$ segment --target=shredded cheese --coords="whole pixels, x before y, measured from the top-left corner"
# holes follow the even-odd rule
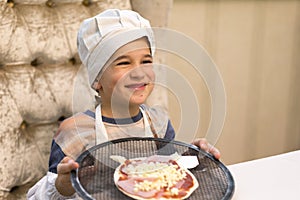
[[[147,179],[142,181],[136,181],[134,187],[134,192],[143,191],[160,190],[161,188],[165,188],[173,195],[178,195],[178,189],[174,187],[180,180],[184,179],[187,175],[184,169],[179,168],[177,165],[170,163],[155,162],[143,163],[132,162],[132,163],[128,165],[124,168],[124,172],[128,174],[128,176],[144,178],[149,178],[152,180]]]

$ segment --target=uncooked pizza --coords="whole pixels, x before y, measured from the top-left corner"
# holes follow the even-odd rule
[[[118,161],[123,164],[116,168],[114,175],[114,181],[119,190],[130,197],[136,199],[159,199],[163,200],[170,199],[186,199],[197,189],[199,185],[197,180],[189,170],[181,166],[173,156],[167,156],[156,155],[144,158],[126,159],[114,156],[113,159]]]

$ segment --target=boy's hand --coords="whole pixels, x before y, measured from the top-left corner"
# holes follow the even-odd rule
[[[216,159],[220,159],[221,155],[218,149],[213,146],[207,142],[208,141],[204,138],[198,138],[196,139],[191,143],[197,146],[201,149],[213,155]]]
[[[64,196],[70,196],[74,194],[75,192],[74,188],[72,186],[70,177],[71,171],[78,168],[79,166],[80,165],[71,158],[66,156],[58,165],[57,168],[57,173],[58,175],[56,180],[55,183],[56,188],[59,193]]]

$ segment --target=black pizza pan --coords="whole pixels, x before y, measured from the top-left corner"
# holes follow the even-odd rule
[[[83,152],[76,160],[80,166],[78,169],[71,172],[71,182],[77,193],[84,199],[88,200],[107,199],[111,200],[118,199],[132,199],[125,195],[115,186],[114,179],[114,175],[115,169],[121,164],[111,159],[112,154],[122,156],[128,159],[152,156],[153,155],[170,155],[176,153],[183,156],[197,156],[199,165],[189,170],[192,172],[199,182],[199,186],[191,195],[188,199],[191,200],[226,200],[231,199],[234,192],[234,180],[230,172],[225,165],[210,154],[191,144],[187,144],[183,142],[158,138],[143,138],[135,137],[131,138],[125,138],[109,141],[95,146]]]

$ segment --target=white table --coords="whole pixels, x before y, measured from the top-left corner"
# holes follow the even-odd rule
[[[235,183],[235,190],[232,200],[237,200],[300,200],[300,150],[296,151],[260,159],[241,163],[227,166],[233,176]]]

